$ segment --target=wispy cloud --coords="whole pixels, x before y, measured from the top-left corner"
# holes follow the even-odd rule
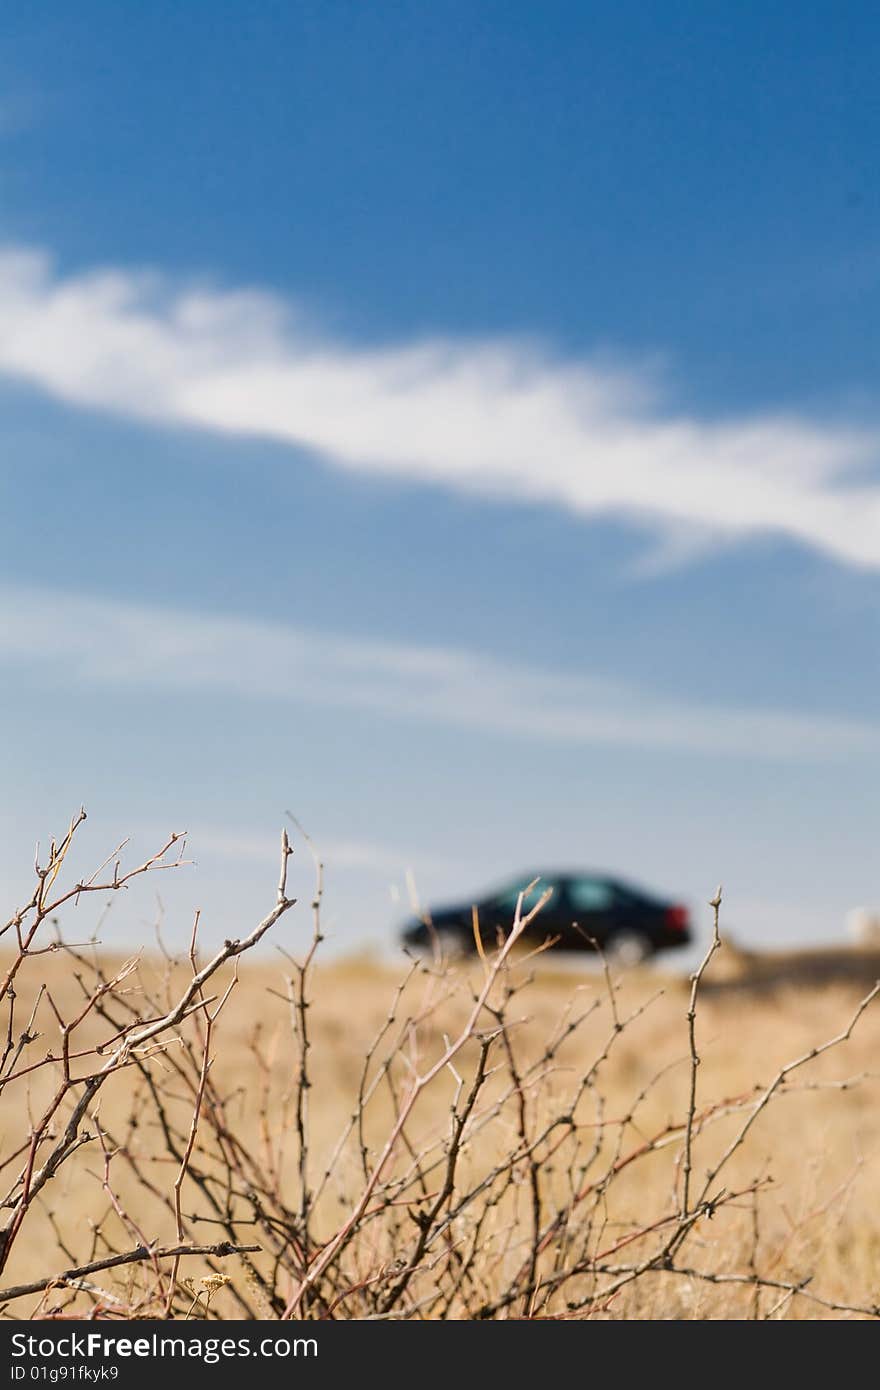
[[[24,379],[69,402],[149,420],[280,440],[313,451],[339,467],[428,482],[483,496],[555,504],[584,517],[615,515],[636,519],[686,557],[686,532],[730,541],[768,533],[799,541],[855,566],[880,569],[880,431],[812,420],[790,412],[704,420],[666,409],[639,374],[612,373],[586,361],[564,360],[521,342],[432,339],[377,350],[321,336],[288,305],[268,295],[174,286],[158,275],[107,270],[60,279],[44,255],[12,250],[0,256],[0,371]]]
[[[362,640],[268,622],[233,619],[23,587],[0,587],[4,618],[0,634],[0,661],[14,665],[19,678],[63,669],[65,687],[212,692],[254,699],[367,709],[388,717],[445,724],[482,732],[566,744],[609,744],[761,758],[811,760],[880,752],[880,727],[865,722],[772,710],[714,707],[673,700],[614,680],[541,670],[528,662],[508,663],[468,650]]]
[[[449,868],[448,862],[434,855],[367,840],[318,835],[313,840],[314,848],[327,870],[366,873],[383,878],[396,877],[402,879],[408,870],[415,868],[425,871]],[[185,856],[197,860],[219,857],[225,860],[252,862],[268,866],[277,865],[279,856],[277,837],[238,827],[222,826],[201,821],[187,826]],[[312,861],[301,834],[288,824],[287,828],[300,864],[311,868]],[[138,827],[139,838],[160,842],[167,828],[152,824]]]

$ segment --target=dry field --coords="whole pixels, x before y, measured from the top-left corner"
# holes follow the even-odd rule
[[[192,962],[145,955],[133,968],[88,947],[35,954],[57,931],[46,912],[27,952],[6,951],[0,1131],[5,1316],[399,1318],[843,1318],[875,1315],[880,1298],[880,1066],[880,999],[859,1011],[880,961],[857,952],[749,958],[721,945],[700,979],[691,1039],[689,979],[645,968],[617,977],[585,963],[582,974],[496,947],[469,964],[344,962],[296,961],[268,950],[239,956],[237,984],[231,958],[195,988]],[[311,929],[308,907],[296,909],[306,950]]]

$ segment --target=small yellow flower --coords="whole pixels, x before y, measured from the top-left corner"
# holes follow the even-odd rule
[[[231,1282],[230,1276],[220,1273],[212,1273],[212,1274],[201,1278],[199,1282],[204,1289],[210,1294],[214,1293]]]

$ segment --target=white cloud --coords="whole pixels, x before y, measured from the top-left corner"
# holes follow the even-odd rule
[[[791,412],[703,420],[664,410],[637,375],[614,374],[585,361],[564,361],[515,341],[476,342],[445,337],[377,350],[323,338],[272,296],[172,286],[159,276],[111,270],[59,279],[46,258],[31,251],[0,254],[0,371],[24,379],[69,402],[149,420],[279,440],[314,451],[339,467],[425,481],[479,495],[559,505],[580,516],[625,516],[651,528],[684,556],[683,530],[726,541],[770,533],[796,540],[858,567],[880,568],[880,431],[809,420]]]
[[[387,717],[444,724],[478,732],[568,744],[604,744],[690,751],[707,754],[807,760],[880,752],[880,727],[864,722],[783,711],[703,706],[667,698],[613,680],[541,670],[527,659],[516,665],[462,649],[407,645],[351,638],[274,623],[212,616],[8,585],[0,591],[5,617],[0,633],[0,660],[14,666],[18,679],[63,671],[64,687],[213,692],[254,699],[366,709]]]

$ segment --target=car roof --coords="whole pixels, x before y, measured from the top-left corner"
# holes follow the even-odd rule
[[[536,879],[541,884],[549,885],[562,884],[581,879],[586,879],[616,885],[623,882],[617,876],[589,869],[568,869],[560,870],[544,869],[509,877],[504,883],[495,885],[496,889],[501,888],[511,889],[518,884],[524,888]]]
[[[537,879],[539,888],[550,886],[565,889],[573,882],[580,880],[590,880],[630,894],[647,902],[661,901],[658,895],[638,882],[616,874],[596,870],[567,868],[556,871],[544,869],[508,878],[505,883],[497,883],[482,896],[484,901],[502,892],[511,892],[515,887],[524,888]]]

